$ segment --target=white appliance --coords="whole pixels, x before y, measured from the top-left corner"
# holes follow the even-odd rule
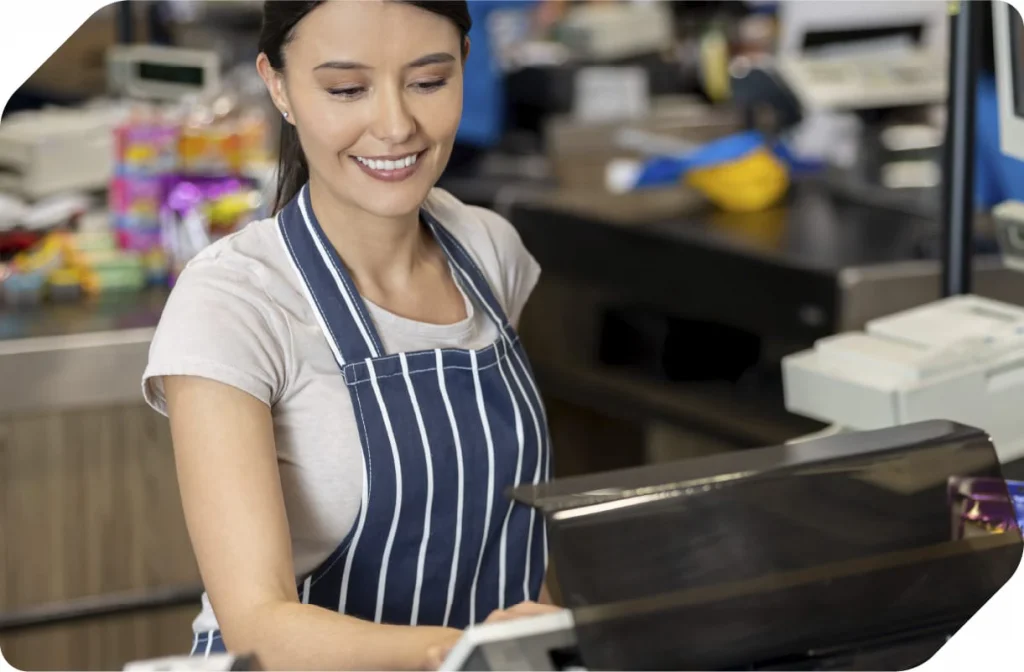
[[[946,53],[921,50],[906,53],[887,55],[852,55],[841,58],[792,57],[782,56],[778,58],[776,67],[805,109],[813,112],[840,111],[940,104],[946,98],[948,87],[948,72]]]
[[[581,55],[598,60],[608,60],[671,49],[674,38],[674,21],[671,8],[666,2],[604,3],[583,4],[572,8],[559,25],[561,40]]]
[[[829,0],[825,2],[809,2],[805,0],[784,0],[778,6],[778,56],[803,56],[809,52],[822,51],[837,44],[837,40],[830,38],[841,33],[845,36],[843,42],[880,42],[893,39],[885,37],[885,33],[893,29],[908,28],[919,33],[918,46],[929,50],[948,51],[949,31],[948,25],[949,5],[945,0],[895,0],[883,2],[874,2],[862,0]],[[828,44],[828,47],[815,47],[817,43]]]
[[[930,419],[955,420],[990,432],[1002,462],[1024,457],[1024,307],[968,295],[945,299],[870,322],[864,331],[831,336],[818,341],[813,349],[784,358],[783,368],[786,408],[793,412],[834,424],[828,431],[875,429]],[[1010,49],[1022,32],[1021,20],[1005,3],[995,2],[993,19],[997,45],[997,80],[1001,110],[1000,127],[1005,152],[1024,160],[1024,131],[1024,112],[1024,107],[1015,104],[1024,94],[1024,77],[1019,73],[1018,46]],[[1024,203],[1006,202],[994,210],[1004,262],[1011,268],[1024,271]]]
[[[439,669],[443,672],[459,672],[465,670],[552,670],[559,669],[552,660],[551,653],[576,646],[575,625],[571,610],[564,609],[553,613],[492,623],[485,623],[469,627],[451,650]]]
[[[67,191],[89,191],[105,189],[113,172],[115,148],[113,131],[121,115],[120,109],[115,107],[56,108],[12,114],[0,124],[0,190],[33,201]]]
[[[854,110],[896,106],[911,106],[941,103],[946,97],[948,82],[948,4],[941,0],[906,0],[894,2],[866,2],[862,0],[831,0],[824,2],[791,0],[781,3],[779,10],[779,42],[776,67],[806,109],[813,112]]]
[[[998,89],[998,104],[1000,116],[1000,135],[1001,149],[1005,154],[1024,160],[1024,71],[1024,22],[1016,9],[1005,2],[995,1],[992,5],[994,27],[994,44],[996,56],[996,77]]]
[[[116,45],[107,51],[108,92],[112,95],[141,100],[176,102],[187,96],[202,97],[218,93],[221,86],[221,65],[218,53],[211,51],[149,45]]]
[[[841,426],[849,430],[873,430],[932,419],[947,419],[983,429],[991,435],[1002,461],[1024,457],[1024,398],[1024,308],[970,295],[950,298],[870,322],[864,332],[844,333],[819,340],[813,349],[786,358],[783,364],[786,407],[792,412]]]

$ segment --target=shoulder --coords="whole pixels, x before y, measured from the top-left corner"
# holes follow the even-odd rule
[[[279,238],[277,221],[274,217],[250,223],[244,228],[213,243],[198,253],[187,265],[181,276],[191,275],[198,276],[215,269],[246,275],[266,281],[280,273],[285,249]]]
[[[280,233],[277,218],[269,218],[251,223],[241,230],[217,241],[203,250],[190,261],[181,274],[173,293],[186,294],[199,291],[228,292],[268,311],[283,310],[290,312],[293,306],[302,299],[302,290]]]
[[[218,241],[193,258],[179,276],[165,306],[151,345],[146,380],[165,375],[198,375],[237,386],[269,404],[282,392],[290,349],[290,326],[277,297],[282,290],[275,279],[283,277],[281,244],[276,239],[274,220],[263,220],[249,225],[241,231]],[[160,390],[147,387],[147,400],[160,410]]]
[[[266,222],[271,220],[261,220],[208,246],[191,259],[179,275],[169,298],[169,309],[183,303],[205,302],[230,297],[236,299],[230,303],[234,306],[267,303],[262,291],[270,265],[264,260],[268,253],[259,242],[263,237],[261,229],[268,229]],[[174,314],[175,319],[183,316]]]
[[[280,236],[276,218],[253,222],[240,231],[223,238],[204,249],[190,261],[180,275],[172,292],[169,303],[182,308],[171,315],[176,318],[192,320],[207,319],[215,323],[236,323],[244,315],[252,327],[259,321],[279,332],[286,312],[301,296],[301,289]],[[209,314],[200,314],[204,306]]]
[[[482,207],[467,205],[443,189],[436,188],[431,191],[426,203],[426,209],[439,220],[450,233],[473,255],[489,255],[494,257],[496,261],[505,264],[513,262],[525,252],[525,248],[518,232],[508,220],[494,211]]]
[[[434,188],[428,197],[425,207],[458,241],[475,260],[495,291],[513,324],[518,321],[519,314],[539,278],[540,268],[535,259],[525,246],[518,232],[510,222],[499,214],[485,208],[467,205],[443,189]]]

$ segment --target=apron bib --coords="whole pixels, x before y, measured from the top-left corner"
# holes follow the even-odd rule
[[[388,355],[349,274],[313,214],[307,185],[278,215],[279,232],[351,396],[359,428],[363,461],[362,501],[356,524],[326,561],[298,584],[300,600],[377,623],[466,627],[484,620],[492,611],[538,598],[547,568],[547,540],[544,522],[534,509],[508,500],[507,488],[547,480],[551,469],[546,415],[525,352],[483,273],[463,246],[425,209],[420,215],[444,251],[461,289],[495,323],[500,337],[483,350],[441,349]],[[225,651],[218,631],[195,634],[191,653],[200,655]]]

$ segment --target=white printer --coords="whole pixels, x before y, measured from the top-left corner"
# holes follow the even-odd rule
[[[948,4],[940,0],[904,0],[881,3],[833,0],[825,11],[821,3],[790,0],[779,4],[777,68],[805,109],[812,112],[845,111],[878,108],[941,104],[947,96],[949,36]]]
[[[870,430],[934,419],[952,420],[983,429],[991,435],[1001,460],[1006,461],[1024,456],[1024,308],[970,295],[950,298],[869,322],[864,332],[844,333],[819,340],[813,349],[787,357],[782,363],[787,407],[792,412],[831,423],[850,430]]]
[[[113,171],[115,149],[113,132],[122,111],[113,105],[83,108],[53,108],[12,114],[0,124],[0,191],[15,194],[29,200],[36,200],[64,192],[101,190],[106,188]]]

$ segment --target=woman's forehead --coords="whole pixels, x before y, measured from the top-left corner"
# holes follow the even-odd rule
[[[335,61],[357,62],[372,67],[383,67],[408,63],[425,53],[449,51],[457,55],[461,47],[459,31],[451,20],[428,10],[395,0],[343,0],[325,2],[296,25],[288,51],[291,58],[298,58],[311,68],[324,62]]]

